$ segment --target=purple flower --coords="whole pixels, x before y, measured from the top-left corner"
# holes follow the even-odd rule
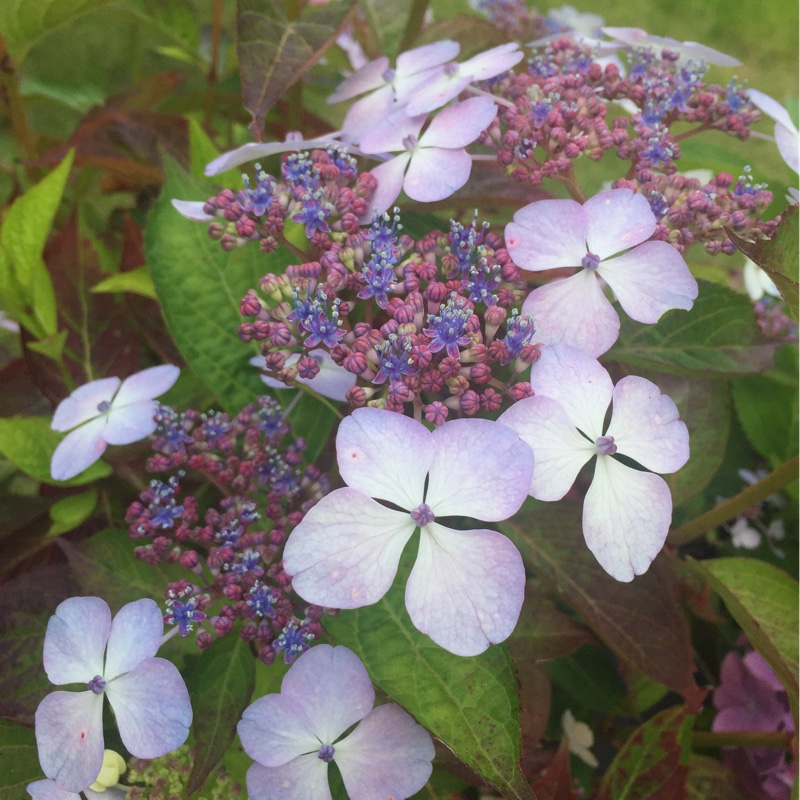
[[[640,322],[654,324],[667,309],[690,309],[698,292],[697,284],[680,254],[664,241],[646,241],[656,229],[656,219],[645,197],[624,188],[599,193],[582,205],[572,200],[545,200],[532,203],[519,210],[504,231],[508,250],[515,263],[524,269],[539,271],[565,267],[582,267],[579,273],[534,289],[523,305],[522,312],[533,316],[537,325],[537,340],[547,344],[563,341],[597,357],[610,348],[619,334],[619,319],[611,303],[605,298],[598,277],[607,281],[628,316]]]
[[[507,638],[514,629],[522,603],[525,578],[521,557],[512,543],[500,533],[485,529],[457,531],[440,524],[435,518],[456,515],[491,521],[506,519],[518,510],[528,490],[533,468],[533,454],[514,431],[489,420],[463,419],[447,422],[432,432],[420,423],[396,413],[373,408],[358,409],[341,423],[337,435],[337,455],[341,476],[349,486],[333,491],[312,508],[291,534],[284,550],[284,570],[293,577],[293,587],[307,602],[334,608],[356,608],[375,603],[388,591],[396,575],[401,553],[416,527],[422,528],[418,556],[407,584],[405,602],[413,624],[442,647],[459,655],[474,655]],[[388,501],[403,510],[388,508],[372,498]]]
[[[251,800],[331,800],[328,782],[328,763],[335,761],[351,800],[370,800],[389,797],[404,800],[419,791],[430,777],[434,748],[430,735],[397,705],[387,704],[374,708],[375,693],[366,670],[356,655],[347,648],[320,644],[299,657],[283,679],[280,693],[261,697],[245,710],[237,729],[244,749],[255,761],[247,772],[247,789]],[[357,722],[357,727],[344,739],[339,738]]]
[[[35,714],[35,729],[40,762],[45,775],[54,780],[58,788],[70,792],[82,791],[96,779],[103,764],[103,695],[107,694],[115,714],[122,743],[134,755],[141,758],[157,758],[178,747],[186,740],[192,720],[190,700],[184,682],[175,666],[166,660],[154,657],[162,641],[163,624],[160,610],[153,600],[144,599],[125,605],[113,619],[106,601],[95,597],[74,597],[62,602],[49,622],[45,636],[43,662],[48,678],[56,685],[84,683],[89,691],[77,692],[53,692],[42,700]]]
[[[742,656],[735,652],[728,653],[722,661],[719,687],[714,690],[713,701],[718,712],[711,729],[717,732],[774,732],[794,730],[787,693],[769,665],[759,653],[752,651]],[[788,765],[786,749],[746,747],[724,749],[724,759],[753,797],[763,800],[788,800],[798,768]]]
[[[614,387],[606,370],[585,352],[562,344],[543,348],[540,359],[532,366],[530,383],[536,395],[517,402],[498,421],[516,431],[534,450],[537,466],[530,485],[530,494],[539,500],[552,501],[562,498],[573,484],[579,471],[592,457],[597,456],[593,481],[586,495],[583,512],[583,530],[586,543],[604,569],[617,580],[628,581],[645,572],[662,547],[671,523],[672,501],[669,488],[661,476],[632,468],[613,458],[615,452],[633,459],[647,469],[663,473],[676,472],[689,458],[688,432],[673,401],[648,380],[635,376],[626,376]],[[609,405],[613,400],[613,412],[607,430],[602,425]]]
[[[58,404],[51,425],[54,430],[69,433],[58,445],[51,459],[51,476],[57,480],[67,480],[81,473],[101,457],[108,444],[128,444],[144,438],[156,430],[155,416],[158,406],[154,399],[172,387],[179,375],[179,369],[171,365],[162,365],[139,372],[122,381],[117,377],[102,378],[83,385]]]

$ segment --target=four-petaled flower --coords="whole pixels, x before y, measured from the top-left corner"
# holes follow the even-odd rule
[[[247,772],[247,791],[252,800],[331,800],[327,766],[332,760],[336,762],[351,800],[371,800],[388,797],[404,800],[419,791],[429,779],[434,749],[430,735],[397,705],[387,704],[374,708],[375,693],[366,670],[356,655],[347,648],[320,644],[300,656],[283,679],[280,693],[263,696],[246,709],[237,728],[244,750],[256,761]],[[357,726],[346,738],[338,739],[356,722]]]
[[[530,494],[539,500],[556,501],[568,492],[582,466],[597,455],[594,477],[583,504],[583,530],[586,543],[604,569],[617,580],[628,581],[645,572],[662,547],[671,522],[672,500],[668,484],[657,474],[632,468],[613,458],[615,452],[634,460],[646,469],[664,473],[676,472],[689,458],[688,432],[673,401],[649,381],[637,376],[626,376],[614,386],[606,370],[595,360],[580,350],[562,344],[543,348],[541,358],[532,366],[530,383],[536,395],[519,401],[498,418],[501,423],[517,431],[535,452],[537,465],[530,486]],[[608,406],[613,400],[613,412],[607,430],[603,426]]]
[[[51,459],[51,476],[57,480],[67,480],[81,473],[101,457],[108,444],[117,445],[134,443],[153,433],[157,427],[154,417],[158,406],[154,399],[172,387],[179,375],[179,369],[172,365],[162,365],[141,371],[122,381],[117,377],[102,378],[83,385],[58,404],[51,425],[54,430],[63,432],[70,431],[57,447]]]
[[[402,551],[417,527],[421,529],[418,555],[406,587],[405,602],[413,624],[442,647],[458,655],[474,655],[507,638],[514,629],[522,605],[525,577],[521,558],[515,546],[503,534],[490,530],[453,530],[434,520],[439,517],[459,515],[489,521],[502,521],[517,512],[527,493],[533,470],[533,453],[513,430],[486,419],[461,419],[445,423],[432,432],[420,423],[394,412],[372,408],[357,409],[339,425],[336,443],[340,475],[349,486],[333,491],[312,508],[291,534],[284,550],[284,570],[293,577],[293,588],[308,602],[332,608],[357,608],[375,603],[388,591],[396,575]],[[388,502],[403,510],[387,507],[373,498]]]
[[[176,667],[164,659],[154,657],[162,641],[163,624],[161,611],[153,600],[144,599],[125,605],[113,619],[106,601],[95,597],[73,597],[61,603],[48,624],[44,645],[44,667],[50,681],[57,685],[84,683],[89,689],[83,692],[52,692],[41,701],[35,714],[35,730],[41,766],[46,776],[54,780],[57,788],[71,792],[83,791],[96,779],[103,765],[104,748],[102,715],[103,695],[107,694],[115,714],[122,743],[136,758],[155,758],[172,751],[186,740],[192,719],[192,710],[186,686]]]
[[[563,341],[597,357],[610,348],[619,335],[619,317],[603,293],[598,277],[607,282],[628,315],[639,322],[654,324],[667,309],[690,309],[698,293],[698,286],[682,257],[671,245],[662,241],[646,241],[656,229],[656,219],[646,198],[628,189],[615,189],[595,195],[582,205],[573,200],[543,200],[532,203],[517,211],[504,231],[508,250],[515,263],[524,269],[538,271],[567,267],[580,267],[579,273],[535,289],[523,304],[522,311],[536,319],[538,341],[548,344]]]
[[[409,117],[404,109],[399,109],[374,126],[362,140],[361,149],[366,153],[400,152],[397,156],[374,168],[371,173],[378,181],[378,186],[369,204],[381,213],[392,206],[402,188],[411,199],[430,203],[448,197],[468,181],[473,160],[464,148],[477,139],[481,132],[491,124],[496,114],[496,105],[490,97],[475,97],[442,110],[419,136],[427,114]]]

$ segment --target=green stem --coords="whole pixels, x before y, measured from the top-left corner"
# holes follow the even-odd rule
[[[684,544],[700,536],[734,518],[753,506],[759,504],[767,497],[798,479],[798,456],[794,456],[763,479],[748,487],[738,494],[711,509],[703,514],[671,531],[667,540],[670,545],[677,546]]]
[[[425,15],[429,5],[429,0],[413,0],[405,30],[399,46],[399,51],[402,52],[410,48],[416,39],[423,25]]]
[[[692,734],[692,748],[743,747],[789,748],[794,735],[792,731],[774,732],[726,732],[696,731]]]
[[[587,198],[584,192],[575,179],[574,173],[571,169],[567,172],[552,176],[552,179],[560,183],[566,187],[571,197],[575,200],[580,203],[586,202]]]
[[[218,79],[218,67],[222,22],[222,0],[214,0],[212,27],[210,63],[207,76],[207,87],[204,106],[204,127],[207,132],[212,129],[214,107],[216,98],[216,87]]]

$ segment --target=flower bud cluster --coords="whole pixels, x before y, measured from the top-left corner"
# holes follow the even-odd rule
[[[182,414],[162,405],[156,413],[155,455],[147,461],[148,472],[173,473],[166,480],[154,480],[125,514],[131,538],[148,542],[136,548],[136,556],[147,564],[176,563],[187,569],[188,578],[168,584],[165,623],[177,626],[184,637],[198,625],[197,642],[203,649],[236,626],[241,637],[254,643],[260,658],[269,664],[282,649],[289,664],[320,631],[321,608],[298,606],[281,563],[282,547],[289,533],[305,514],[329,489],[329,479],[313,466],[300,469],[305,442],[300,438],[285,442],[290,433],[287,420],[274,399],[263,396],[232,418],[221,412],[200,413],[190,410]],[[196,495],[183,493],[182,484],[192,484],[199,478],[199,486],[211,484],[219,490],[221,499],[213,505]]]
[[[315,150],[310,153],[294,153],[283,156],[280,181],[264,172],[258,163],[255,187],[247,175],[243,176],[245,188],[236,192],[226,189],[206,201],[202,211],[218,218],[209,225],[209,233],[227,251],[250,242],[258,241],[263,252],[273,252],[285,241],[283,235],[287,219],[304,225],[306,236],[319,246],[323,247],[332,232],[353,232],[359,229],[359,219],[370,213],[369,201],[377,182],[369,173],[357,173],[354,158],[332,147],[327,150]]]
[[[533,319],[516,311],[526,291],[517,267],[511,260],[500,237],[473,221],[466,226],[453,221],[449,232],[433,231],[416,242],[403,233],[396,213],[377,216],[370,227],[341,237],[334,236],[318,260],[289,266],[284,275],[267,274],[260,283],[260,294],[251,289],[241,303],[242,314],[255,319],[240,326],[239,335],[245,341],[261,341],[268,374],[291,385],[314,349],[327,348],[335,364],[357,377],[347,396],[352,408],[369,405],[402,412],[407,409],[433,423],[442,424],[452,410],[470,417],[480,411],[497,412],[506,401],[513,402],[531,394],[530,384],[517,382],[518,375],[538,357]]]
[[[770,235],[779,220],[760,220],[773,195],[764,188],[722,174],[704,188],[677,177],[681,141],[706,131],[719,131],[743,140],[749,138],[751,124],[760,119],[760,112],[749,99],[745,88],[733,80],[726,87],[702,82],[707,68],[701,60],[682,62],[667,49],[658,54],[649,49],[635,49],[630,53],[627,76],[615,64],[596,61],[592,47],[563,38],[535,51],[525,72],[519,70],[491,83],[490,91],[514,105],[500,110],[497,127],[490,128],[481,142],[496,148],[498,161],[512,180],[538,186],[548,178],[574,188],[573,161],[582,156],[598,162],[609,150],[629,165],[625,174],[612,185],[634,189],[648,197],[663,225],[661,237],[681,250],[693,241],[703,242],[710,254],[736,252],[724,231],[726,225],[747,236]]]
[[[612,184],[612,188],[628,188],[643,194],[647,199],[660,225],[652,238],[667,241],[681,252],[693,242],[702,242],[709,255],[731,255],[739,251],[724,231],[727,227],[743,238],[772,237],[782,217],[762,221],[761,216],[772,201],[772,194],[763,185],[753,185],[749,167],[745,167],[745,174],[736,180],[729,173],[720,173],[704,182],[695,177],[675,173],[670,175],[658,174],[648,169],[641,169],[633,180],[621,179]]]
[[[127,787],[127,796],[129,800],[168,800],[185,796],[194,761],[194,751],[187,745],[183,745],[169,754],[157,759],[148,760],[137,758],[130,758],[127,779],[136,785]],[[206,779],[201,790],[192,796],[200,800],[229,800],[245,795],[241,786],[233,780],[222,765],[217,764]]]

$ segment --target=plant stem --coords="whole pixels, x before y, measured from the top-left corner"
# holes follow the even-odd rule
[[[5,40],[0,35],[0,96],[7,106],[13,135],[15,141],[26,158],[32,159],[37,156],[37,147],[36,136],[29,128],[25,114],[23,100],[19,91],[18,74],[14,63],[7,51]]]
[[[756,747],[789,748],[794,735],[792,731],[774,732],[726,732],[696,731],[692,734],[692,748],[741,747]]]
[[[216,96],[216,86],[218,79],[218,68],[223,9],[222,0],[214,0],[211,41],[211,53],[207,79],[208,84],[205,97],[204,112],[204,127],[207,132],[212,129],[213,113]]]
[[[798,478],[798,456],[794,456],[763,479],[748,487],[738,494],[711,509],[703,514],[671,531],[668,537],[668,543],[674,546],[682,545],[710,531],[729,520],[734,518],[749,508],[760,503],[767,497],[783,488]]]
[[[413,0],[407,23],[399,47],[400,52],[409,49],[414,42],[422,27],[429,4],[429,0]]]

